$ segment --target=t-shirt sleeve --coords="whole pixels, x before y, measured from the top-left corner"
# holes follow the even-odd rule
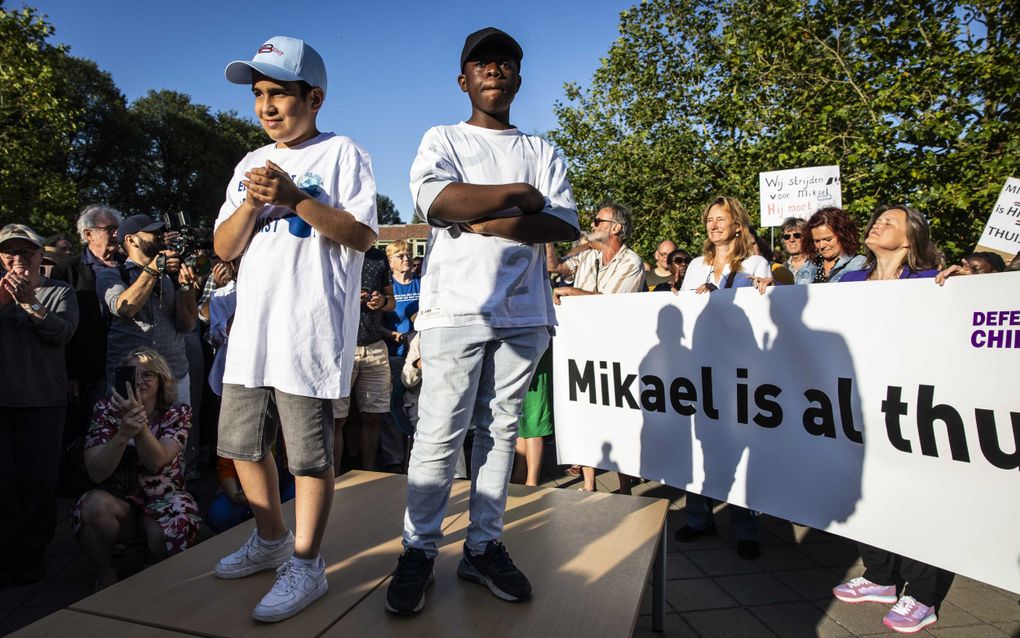
[[[561,262],[570,270],[571,277],[575,276],[579,265],[581,255],[586,254],[583,252],[581,252],[565,259]]]
[[[186,446],[188,435],[192,422],[192,411],[190,407],[184,404],[178,404],[170,407],[169,412],[163,419],[160,425],[157,438],[160,439],[171,439],[177,442],[183,450]]]
[[[444,143],[438,128],[431,128],[423,137],[410,171],[410,188],[417,215],[431,225],[440,228],[448,228],[450,224],[442,220],[429,216],[429,209],[440,192],[450,183],[463,181],[449,155],[448,146]]]
[[[111,314],[117,315],[116,311],[117,299],[127,289],[121,278],[119,267],[101,269],[97,276],[96,289],[101,305],[105,306]]]
[[[546,205],[542,212],[554,216],[579,230],[578,216],[571,186],[567,177],[567,165],[547,142],[549,158],[542,176],[541,182],[537,187],[546,197]]]
[[[688,266],[684,278],[680,287],[681,290],[695,290],[705,283],[706,283],[707,269],[704,263],[704,258],[699,256],[693,260]]]
[[[249,153],[236,165],[231,179],[227,186],[225,194],[225,200],[221,207],[217,217],[214,223],[214,230],[231,216],[244,201],[246,197],[246,189],[243,184],[245,168],[250,164],[251,153]]]
[[[377,205],[376,201],[377,191],[369,153],[362,147],[350,140],[345,146],[338,159],[337,183],[336,188],[337,198],[335,205],[339,208],[350,213],[359,222],[369,227],[378,235]]]
[[[754,256],[747,258],[750,268],[746,269],[751,277],[762,278],[772,278],[771,270],[768,261],[764,258],[755,254]]]

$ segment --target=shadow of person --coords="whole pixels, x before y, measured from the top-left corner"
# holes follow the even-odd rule
[[[753,389],[768,383],[783,390],[770,407],[782,410],[780,419],[768,414],[771,410],[752,410],[754,433],[751,437],[746,482],[748,502],[754,507],[813,528],[823,529],[834,523],[847,521],[854,512],[861,497],[862,472],[865,450],[863,442],[860,398],[856,389],[854,364],[845,340],[839,334],[810,328],[802,320],[808,300],[808,286],[789,286],[774,290],[769,298],[771,318],[778,332],[757,367],[751,371],[749,382]]]
[[[644,417],[640,437],[640,477],[680,488],[688,486],[692,480],[692,452],[691,417],[697,408],[696,402],[690,401],[669,404],[672,389],[666,386],[660,411],[643,410]],[[698,371],[693,365],[690,350],[682,345],[684,334],[684,319],[680,309],[672,305],[665,305],[659,312],[656,331],[658,342],[644,357],[639,366],[640,379],[653,378],[668,380],[674,378],[678,369],[685,370],[682,376],[696,380]]]
[[[611,458],[612,446],[611,442],[605,441],[601,447],[601,457],[597,464],[598,468],[611,472],[619,472],[619,465]]]
[[[733,392],[735,370],[712,368],[712,362],[717,360],[747,362],[747,367],[753,369],[752,363],[759,358],[760,352],[749,321],[743,310],[734,304],[734,291],[718,290],[709,294],[708,303],[698,317],[693,331],[691,355],[701,366],[700,409],[694,417],[694,433],[702,448],[704,477],[701,494],[725,502],[734,483],[736,469],[747,446],[748,425],[738,425],[736,398]]]

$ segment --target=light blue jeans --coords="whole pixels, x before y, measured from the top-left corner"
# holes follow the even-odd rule
[[[450,328],[432,328],[421,332],[422,374],[418,421],[408,472],[408,489],[403,538],[404,546],[422,549],[431,558],[437,554],[437,545],[443,536],[441,525],[445,515],[456,461],[469,425],[474,424],[475,430],[471,460],[470,522],[466,543],[470,552],[481,552],[489,541],[500,538],[522,402],[539,359],[547,347],[550,337],[548,327],[493,328],[483,325]]]

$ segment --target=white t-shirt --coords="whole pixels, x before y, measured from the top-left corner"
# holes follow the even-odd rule
[[[454,182],[484,185],[497,185],[522,182],[532,185],[546,197],[546,206],[540,214],[551,215],[578,228],[577,214],[564,163],[550,144],[540,137],[523,134],[517,129],[491,130],[463,123],[457,125],[433,127],[424,135],[410,172],[410,188],[418,213],[433,226],[423,267],[420,310],[415,322],[416,329],[472,325],[486,325],[492,327],[519,327],[555,325],[555,318],[542,245],[524,244],[499,238],[460,232],[441,220],[428,218],[429,207],[444,186]]]
[[[265,205],[258,215],[255,231],[244,252],[237,279],[237,309],[230,336],[224,383],[256,387],[269,386],[291,394],[327,399],[348,396],[360,309],[360,283],[363,254],[325,238],[287,207]],[[350,212],[356,220],[378,232],[376,213],[376,188],[369,154],[350,138],[323,133],[296,148],[280,148],[272,144],[251,152],[238,164],[216,223],[217,227],[232,215],[245,199],[244,173],[271,160],[290,174],[298,187],[324,204]]]
[[[720,288],[725,287],[725,281],[730,272],[730,268],[728,263],[723,267],[722,275],[718,280],[714,279],[714,272],[713,267],[705,263],[704,257],[696,257],[688,266],[680,290],[694,290],[706,283],[711,283]],[[759,255],[752,255],[742,261],[740,273],[734,278],[733,287],[742,287],[752,285],[750,277],[768,278],[772,277],[768,261]]]

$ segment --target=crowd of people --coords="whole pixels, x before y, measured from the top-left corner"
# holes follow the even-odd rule
[[[946,269],[923,214],[906,205],[881,206],[861,235],[847,212],[833,206],[782,224],[782,262],[755,229],[741,202],[721,195],[708,203],[701,214],[706,240],[698,247],[663,239],[648,264],[628,245],[633,226],[631,210],[613,201],[599,207],[588,231],[561,257],[554,245],[580,235],[564,164],[545,141],[509,126],[509,109],[523,52],[513,38],[491,27],[467,36],[459,80],[473,102],[471,121],[428,131],[411,171],[416,206],[435,228],[424,265],[406,241],[377,248],[371,165],[355,142],[313,128],[327,85],[319,54],[298,39],[272,38],[253,59],[228,65],[227,80],[251,86],[266,132],[279,144],[254,151],[239,165],[216,226],[215,250],[177,251],[174,231],[148,214],[125,216],[107,205],[88,206],[77,219],[81,253],[63,236],[45,239],[23,224],[0,229],[0,339],[0,418],[3,528],[1,585],[35,582],[45,576],[44,550],[54,533],[57,489],[74,494],[73,527],[83,550],[98,566],[97,589],[116,583],[115,548],[134,543],[155,561],[194,545],[204,524],[219,533],[254,515],[258,526],[244,546],[215,565],[215,575],[228,580],[279,566],[277,582],[252,615],[267,623],[291,616],[325,593],[324,561],[318,553],[335,475],[342,466],[410,473],[404,549],[387,594],[387,610],[415,614],[425,603],[451,476],[473,479],[470,532],[458,574],[509,601],[530,598],[532,588],[500,542],[507,478],[537,486],[545,437],[553,435],[551,327],[562,297],[643,292],[707,294],[722,288],[806,284],[952,276],[1020,269],[994,253],[977,253]],[[862,545],[866,572],[833,591],[839,600],[895,602],[885,624],[909,632],[935,621],[934,567]],[[691,493],[677,541],[688,542],[716,532],[711,499]],[[333,179],[331,201],[346,201],[343,211],[310,196],[322,183],[296,185],[288,174],[313,175],[322,157],[358,179]],[[738,555],[749,560],[760,556],[756,512],[733,508]],[[221,492],[202,513],[187,482],[214,466]],[[283,262],[329,291],[321,296],[272,270]],[[293,497],[305,503],[294,532],[284,527],[279,503]],[[490,160],[460,167],[456,148],[484,146]],[[583,491],[596,491],[595,468],[575,467]],[[512,145],[529,143],[543,162],[535,168]],[[520,242],[510,253],[492,250],[495,237]],[[620,493],[628,494],[639,478],[620,474]],[[520,215],[477,219],[510,208]],[[910,581],[898,597],[895,581]]]

